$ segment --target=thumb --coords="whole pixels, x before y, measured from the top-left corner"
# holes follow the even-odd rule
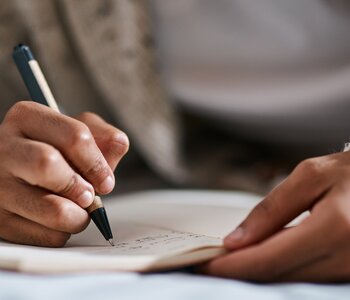
[[[297,166],[290,176],[273,190],[254,208],[243,222],[231,233],[224,239],[224,246],[230,250],[241,248],[259,242],[280,230],[291,221],[303,212],[311,208],[320,196],[328,190],[332,183],[330,179],[333,176],[325,176],[325,172],[321,166],[326,165],[321,161],[325,158],[315,158],[306,160]]]

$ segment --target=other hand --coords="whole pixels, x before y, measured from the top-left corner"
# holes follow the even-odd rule
[[[308,159],[298,165],[288,178],[267,195],[265,199],[257,205],[239,227],[224,239],[224,245],[230,251],[225,255],[215,259],[203,266],[201,270],[207,274],[229,278],[257,281],[288,281],[337,282],[350,280],[350,152],[345,152],[317,158]],[[306,210],[311,210],[311,215],[295,227],[284,229],[287,224],[300,214]]]

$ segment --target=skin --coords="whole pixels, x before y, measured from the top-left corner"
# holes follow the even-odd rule
[[[75,118],[56,113],[51,109],[36,103],[23,101],[16,104],[9,111],[0,127],[0,238],[17,243],[41,246],[62,247],[72,234],[85,230],[90,218],[84,209],[91,204],[94,190],[101,194],[107,194],[113,189],[115,184],[113,172],[129,147],[128,138],[123,132],[108,124],[95,114],[85,113]],[[228,253],[211,261],[200,268],[203,273],[222,277],[262,282],[290,281],[339,282],[350,280],[350,182],[350,153],[346,152],[306,160],[299,165],[286,180],[269,193],[252,211],[237,229],[225,238],[224,243]],[[297,226],[285,230],[285,225],[304,211],[310,211],[311,215]]]
[[[225,238],[224,243],[228,253],[209,262],[201,267],[200,271],[206,274],[228,278],[261,282],[301,281],[316,282],[349,282],[350,276],[350,152],[344,152],[316,158],[308,159],[299,164],[289,177],[266,196],[251,212],[238,228]],[[310,210],[310,215],[297,226],[285,229],[286,225],[301,213]]]
[[[125,133],[107,123],[97,115],[90,113],[84,113],[75,118],[70,117],[60,114],[45,106],[30,101],[23,101],[17,103],[8,111],[0,128],[0,238],[15,243],[52,247],[61,247],[66,243],[71,234],[80,232],[86,228],[90,220],[85,208],[93,202],[94,190],[101,195],[107,194],[113,190],[115,184],[114,171],[118,163],[128,150],[129,142]]]

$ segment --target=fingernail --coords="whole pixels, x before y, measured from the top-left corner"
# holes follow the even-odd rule
[[[84,208],[89,206],[93,201],[94,197],[93,193],[87,190],[86,190],[78,197],[77,201],[81,207],[82,206]]]
[[[233,247],[237,245],[239,241],[241,241],[244,235],[244,231],[242,227],[239,227],[236,229],[225,238],[225,244],[231,247]]]
[[[109,176],[101,183],[100,188],[100,192],[103,193],[107,193],[111,191],[113,189],[114,185],[114,180],[112,176]]]

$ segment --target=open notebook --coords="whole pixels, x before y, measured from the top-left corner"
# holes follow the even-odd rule
[[[27,272],[46,273],[114,270],[119,271],[139,271],[143,272],[181,267],[191,265],[202,262],[224,253],[222,245],[222,238],[241,222],[260,198],[250,194],[235,192],[191,191],[149,191],[104,200],[113,232],[115,236],[115,247],[111,247],[103,238],[92,223],[85,231],[72,237],[65,247],[57,249],[17,245],[0,241],[0,268]]]

